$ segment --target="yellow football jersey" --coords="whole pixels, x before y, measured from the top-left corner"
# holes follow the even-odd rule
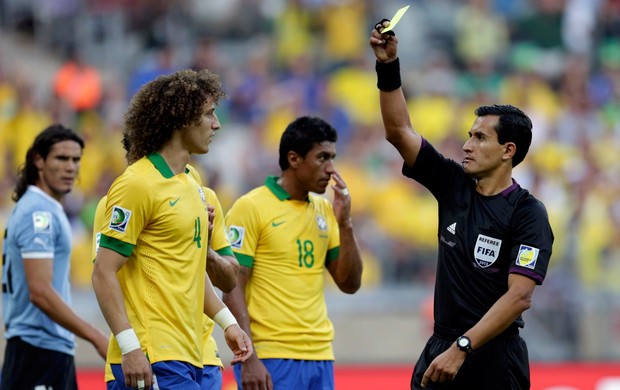
[[[153,153],[130,165],[122,175],[115,180],[108,192],[103,225],[99,245],[129,257],[118,273],[129,320],[139,339],[143,350],[151,363],[170,360],[183,361],[202,368],[202,334],[204,323],[203,305],[204,297],[204,274],[206,265],[208,218],[206,197],[197,172],[189,165],[184,173],[174,175],[161,155]],[[108,348],[107,363],[116,364],[121,363],[121,351],[113,338]]]
[[[234,256],[230,246],[224,222],[223,210],[215,192],[208,187],[204,187],[205,196],[209,205],[213,205],[215,209],[214,226],[211,238],[210,246],[220,255],[225,255]],[[203,365],[215,365],[224,367],[219,355],[216,342],[212,335],[214,327],[214,323],[206,314],[203,335]],[[104,196],[99,202],[96,209],[93,227],[93,236],[92,257],[95,258],[101,233],[103,227],[105,214],[105,208],[107,196]],[[115,379],[111,371],[109,364],[105,364],[105,382]]]
[[[241,265],[252,268],[252,274],[246,287],[246,301],[251,322],[251,332],[256,353],[261,358],[276,358],[314,360],[334,360],[332,343],[334,333],[332,324],[328,318],[324,295],[324,287],[326,263],[337,258],[339,249],[339,230],[330,202],[321,196],[310,195],[306,201],[291,200],[289,195],[277,182],[278,177],[268,177],[264,185],[251,191],[237,200],[226,216],[226,222],[233,251]]]

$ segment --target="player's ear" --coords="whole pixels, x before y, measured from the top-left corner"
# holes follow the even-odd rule
[[[44,161],[43,157],[39,154],[35,154],[33,161],[34,164],[37,169],[40,170],[42,169],[45,161]]]
[[[299,165],[301,160],[301,156],[297,153],[293,151],[289,151],[287,155],[288,160],[289,164],[289,167],[296,169]]]

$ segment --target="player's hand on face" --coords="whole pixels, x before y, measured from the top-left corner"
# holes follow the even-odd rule
[[[227,327],[224,333],[225,339],[234,356],[230,364],[243,363],[253,354],[253,347],[249,337],[236,323]]]
[[[336,171],[331,175],[336,184],[331,186],[334,192],[333,209],[337,220],[339,224],[348,223],[350,219],[351,195],[344,181],[337,171]]]
[[[273,383],[270,374],[264,365],[256,355],[255,355],[243,364],[241,372],[242,382],[242,388],[249,390],[273,390]]]
[[[127,387],[150,390],[153,382],[153,375],[150,363],[141,349],[138,348],[124,355],[123,354],[121,366],[124,375],[125,385]],[[144,383],[144,387],[142,387],[142,382]]]
[[[398,40],[392,31],[384,34],[380,33],[389,23],[389,20],[383,19],[382,21],[375,24],[375,28],[371,31],[371,35],[369,41],[371,47],[376,57],[379,62],[391,62],[397,58],[397,52]]]

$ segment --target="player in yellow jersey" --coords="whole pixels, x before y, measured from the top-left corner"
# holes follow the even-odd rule
[[[203,372],[202,338],[205,313],[223,328],[226,341],[234,354],[233,362],[245,361],[252,353],[252,347],[248,337],[237,324],[235,318],[218,297],[205,273],[210,223],[207,201],[198,173],[188,164],[191,153],[208,153],[210,141],[220,126],[214,108],[224,95],[219,78],[207,70],[198,71],[184,70],[165,76],[161,76],[142,87],[132,99],[125,120],[123,143],[129,165],[125,172],[114,181],[107,194],[106,210],[92,277],[93,285],[100,308],[114,336],[110,342],[107,357],[117,384],[140,389],[200,389]]]
[[[213,228],[207,256],[207,272],[214,286],[225,292],[230,292],[235,286],[239,267],[238,263],[231,249],[230,242],[227,236],[222,208],[215,192],[207,187],[203,187],[210,210],[214,212]],[[204,332],[202,336],[203,342],[203,378],[201,384],[201,390],[221,390],[223,382],[222,371],[224,366],[219,356],[215,340],[212,335],[214,321],[205,315]],[[105,220],[105,211],[107,196],[104,196],[97,205],[93,226],[93,259],[95,258],[101,235],[101,230],[104,226]],[[118,389],[117,385],[109,364],[105,364],[105,381],[109,390]]]
[[[334,388],[332,339],[334,334],[333,327],[328,317],[324,296],[325,269],[344,293],[355,293],[361,285],[362,263],[354,234],[350,213],[351,198],[344,182],[335,169],[333,161],[336,154],[337,131],[322,119],[308,116],[297,119],[287,126],[280,140],[279,162],[282,172],[280,177],[268,177],[264,185],[249,192],[236,201],[226,216],[232,247],[241,266],[237,285],[232,292],[224,295],[224,301],[239,320],[240,325],[252,339],[256,353],[244,363],[233,368],[239,389],[286,389],[305,390]],[[327,199],[314,194],[324,194],[331,179],[335,180],[333,206]]]

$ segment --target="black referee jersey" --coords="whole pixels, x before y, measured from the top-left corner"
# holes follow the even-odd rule
[[[544,281],[552,250],[553,235],[544,205],[513,180],[513,184],[501,193],[493,196],[485,196],[477,193],[475,180],[467,176],[460,164],[443,156],[425,139],[413,168],[403,165],[403,174],[417,181],[430,190],[438,202],[438,259],[434,301],[435,334],[448,338],[456,338],[475,325],[491,307],[508,289],[508,274],[515,273],[529,277],[539,285]],[[521,316],[508,330],[516,333],[518,327],[524,327]]]

